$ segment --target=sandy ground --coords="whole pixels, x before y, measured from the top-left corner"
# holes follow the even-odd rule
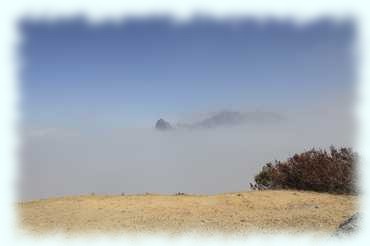
[[[69,233],[106,232],[142,232],[146,231],[153,232],[183,232],[194,231],[248,232],[282,231],[299,232],[312,231],[331,232],[344,220],[357,211],[357,198],[353,196],[332,195],[323,193],[288,191],[250,191],[252,192],[231,193],[207,196],[203,195],[157,195],[153,194],[143,195],[109,196],[82,196],[55,198],[22,203],[18,203],[21,227],[28,231],[35,232],[49,232],[60,231]]]

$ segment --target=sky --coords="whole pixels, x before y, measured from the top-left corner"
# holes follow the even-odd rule
[[[164,18],[151,20],[133,20],[117,24],[103,24],[99,26],[90,26],[81,19],[69,20],[52,23],[23,23],[21,30],[25,38],[22,52],[26,65],[22,75],[24,83],[24,113],[28,124],[37,127],[52,125],[73,126],[77,124],[84,125],[88,122],[103,127],[107,125],[151,127],[154,121],[159,117],[177,120],[184,115],[196,112],[216,111],[222,109],[242,109],[283,110],[296,106],[296,110],[307,103],[311,104],[313,97],[317,100],[336,90],[347,90],[353,79],[353,70],[350,52],[353,29],[350,24],[337,25],[328,21],[322,21],[303,28],[296,27],[293,23],[278,23],[274,22],[263,24],[249,20],[224,22],[204,19],[180,26]]]
[[[326,18],[299,28],[294,22],[272,20],[262,23],[252,19],[222,20],[200,18],[181,25],[165,18],[129,19],[119,23],[108,22],[95,26],[89,24],[82,18],[68,19],[50,22],[24,20],[19,24],[23,40],[19,53],[25,65],[21,73],[22,89],[22,127],[25,133],[21,169],[21,197],[26,199],[93,192],[110,193],[125,191],[129,193],[148,192],[169,193],[173,192],[216,193],[245,189],[262,164],[275,158],[287,158],[289,154],[312,147],[327,147],[331,145],[351,145],[351,124],[350,109],[355,79],[355,64],[353,54],[354,27],[351,22],[334,23]],[[244,125],[192,131],[180,129],[172,132],[160,133],[153,130],[156,121],[162,117],[172,124],[198,122],[224,111],[243,112],[269,112],[280,115],[283,120],[265,125]],[[66,180],[72,183],[66,186]]]

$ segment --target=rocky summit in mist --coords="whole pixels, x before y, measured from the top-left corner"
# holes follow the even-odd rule
[[[168,130],[173,129],[173,128],[170,123],[161,118],[161,119],[158,120],[155,125],[155,129],[160,130]]]
[[[201,120],[190,123],[179,123],[175,126],[178,128],[197,129],[224,127],[235,126],[247,124],[263,124],[276,123],[282,120],[282,116],[276,113],[268,112],[254,111],[256,112],[242,112],[225,110],[214,113],[207,117]],[[169,123],[162,119],[157,121],[155,128],[161,130],[174,129]]]

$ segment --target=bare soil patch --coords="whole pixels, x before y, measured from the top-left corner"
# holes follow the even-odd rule
[[[329,232],[335,231],[338,225],[357,211],[358,197],[346,195],[335,195],[323,193],[290,191],[252,191],[250,192],[230,193],[215,195],[157,195],[153,194],[116,196],[81,196],[56,198],[20,203],[18,204],[21,227],[29,231],[38,233],[60,231],[69,233],[108,232],[128,232],[163,231],[167,232],[206,231],[239,232],[289,231],[296,232],[312,231]]]

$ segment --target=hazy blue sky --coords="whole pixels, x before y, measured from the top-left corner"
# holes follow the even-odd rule
[[[145,19],[91,26],[80,19],[54,22],[23,22],[20,29],[24,38],[21,52],[26,67],[22,73],[22,121],[25,131],[21,157],[20,199],[33,199],[53,196],[85,194],[90,192],[109,194],[154,192],[159,193],[214,193],[247,190],[253,177],[266,162],[285,159],[293,154],[312,148],[326,148],[331,145],[352,147],[353,128],[351,114],[351,98],[355,81],[355,64],[351,53],[355,27],[348,23],[335,24],[325,20],[316,22],[300,28],[289,22],[271,21],[265,24],[252,21],[229,21],[199,20],[179,26],[165,19]],[[257,124],[245,124],[237,126],[197,130],[180,129],[167,132],[158,132],[153,129],[156,120],[162,117],[172,123],[197,122],[213,115],[222,121],[229,116],[231,121],[247,115],[249,120],[258,119]],[[267,119],[265,124],[261,124],[261,115]],[[282,121],[274,121],[276,115],[281,116]],[[238,113],[217,113],[231,110]]]
[[[93,125],[98,126],[135,126],[151,127],[154,121],[160,117],[176,121],[185,114],[220,110],[224,109],[285,111],[302,107],[332,93],[348,90],[353,81],[353,66],[350,51],[353,29],[349,23],[337,25],[325,20],[310,25],[302,29],[289,22],[284,23],[272,22],[264,24],[248,20],[240,21],[223,21],[201,20],[180,26],[164,19],[132,20],[118,24],[108,23],[98,26],[90,26],[81,19],[50,23],[42,22],[24,22],[21,26],[24,42],[22,53],[27,66],[23,73],[23,94],[24,116],[28,126],[40,127]]]

